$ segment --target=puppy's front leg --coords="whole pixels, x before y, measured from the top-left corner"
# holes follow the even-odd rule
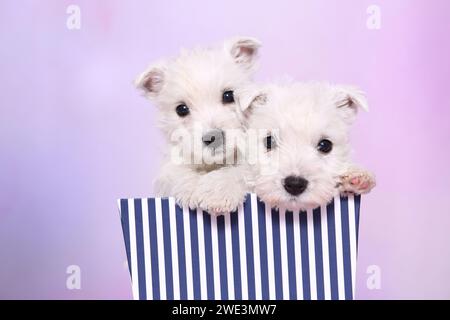
[[[180,206],[188,206],[191,208],[195,208],[198,206],[198,202],[193,197],[193,193],[196,187],[198,186],[201,175],[192,168],[184,165],[177,165],[168,161],[161,169],[158,177],[154,183],[154,189],[156,196],[165,197],[174,197]]]
[[[212,214],[216,215],[223,214],[235,211],[239,204],[243,202],[248,191],[249,191],[245,179],[244,168],[239,166],[226,166],[207,173],[201,176],[195,189],[191,197],[198,203],[199,207]]]
[[[355,167],[352,167],[340,176],[340,181],[338,186],[339,190],[342,195],[355,194],[364,194],[369,193],[376,184],[375,176],[370,172],[364,169],[359,168]]]

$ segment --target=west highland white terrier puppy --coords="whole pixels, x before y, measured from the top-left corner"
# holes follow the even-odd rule
[[[234,211],[243,200],[248,190],[241,167],[237,161],[241,154],[236,142],[244,131],[236,90],[247,85],[256,68],[257,53],[261,43],[257,39],[245,37],[236,37],[215,48],[198,48],[191,50],[183,50],[178,57],[160,62],[150,66],[136,81],[137,87],[143,90],[145,94],[158,107],[160,126],[167,139],[169,151],[154,185],[156,196],[174,196],[178,203],[193,208],[200,208],[214,214]]]
[[[350,193],[361,194],[369,192],[375,185],[375,179],[372,174],[355,166],[350,159],[349,129],[356,116],[358,109],[368,110],[367,102],[363,93],[355,87],[320,83],[293,83],[286,85],[272,85],[254,90],[243,90],[252,93],[246,98],[250,101],[242,105],[249,107],[244,111],[252,113],[248,123],[249,130],[266,133],[259,134],[258,145],[260,151],[255,165],[250,166],[252,183],[255,192],[264,202],[273,207],[281,207],[290,210],[300,210],[311,209],[327,203],[336,195]]]

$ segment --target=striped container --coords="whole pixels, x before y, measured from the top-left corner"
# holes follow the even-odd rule
[[[179,207],[173,198],[120,199],[119,204],[128,263],[132,280],[133,297],[137,299],[162,300],[189,300],[193,299],[226,300],[247,300],[288,299],[292,300],[325,299],[353,299],[355,290],[355,276],[360,200],[360,196],[337,197],[328,205],[304,212],[293,212],[266,207],[254,194],[250,194],[236,212],[223,216],[212,216],[205,212]]]

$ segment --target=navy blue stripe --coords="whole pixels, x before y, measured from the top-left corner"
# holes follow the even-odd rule
[[[193,279],[192,279],[193,286],[194,300],[201,300],[201,289],[199,259],[198,231],[197,218],[197,211],[189,209],[190,224],[191,246],[192,269],[192,273]]]
[[[134,199],[135,216],[136,242],[137,255],[138,273],[139,300],[146,300],[147,296],[146,292],[145,261],[143,233],[142,212],[142,208],[141,199]]]
[[[267,244],[266,223],[265,204],[258,199],[257,204],[258,208],[258,212],[259,238],[260,255],[261,275],[261,280],[262,300],[269,300],[269,290],[268,267]]]
[[[122,199],[120,200],[120,204],[121,210],[120,208],[121,217],[122,227],[124,238],[126,253],[127,257],[128,267],[130,275],[131,275],[131,263],[130,244],[129,225],[128,200],[126,199]]]
[[[338,300],[339,296],[338,289],[337,261],[336,252],[336,241],[335,224],[334,201],[327,205],[327,214],[328,236],[329,257],[330,273],[330,278],[331,300]]]
[[[317,296],[318,300],[325,300],[324,285],[324,275],[322,242],[321,219],[321,211],[320,207],[313,210],[314,235],[315,251],[316,276],[317,282]]]
[[[301,245],[302,267],[303,291],[303,300],[311,300],[310,278],[309,265],[309,261],[308,234],[307,223],[308,225],[307,213],[303,211],[304,212],[300,212],[299,219],[300,237]]]
[[[287,248],[288,267],[289,285],[289,298],[292,300],[297,300],[297,291],[296,276],[295,255],[294,240],[293,211],[287,211],[285,221],[286,219],[286,226]]]
[[[255,286],[254,263],[253,240],[252,228],[251,205],[251,201],[250,196],[247,196],[244,205],[245,234],[246,240],[246,248],[247,266],[248,288],[248,298],[253,301],[256,298],[255,293]]]
[[[278,210],[272,209],[272,227],[273,245],[274,259],[275,287],[276,299],[279,300],[283,299],[282,282],[281,254],[280,236],[279,214]]]
[[[350,246],[349,223],[348,202],[348,198],[346,197],[341,199],[341,214],[342,236],[343,256],[344,272],[345,294],[345,299],[352,299],[352,286],[351,263]]]
[[[356,195],[354,196],[355,210],[355,215],[356,229],[355,227],[356,233],[356,244],[358,250],[359,232],[359,227],[360,209],[360,205],[361,197],[360,195]]]
[[[164,244],[165,264],[166,286],[167,296],[167,300],[174,300],[173,285],[172,259],[171,244],[170,224],[169,209],[169,202],[167,198],[162,198],[162,211],[163,233]]]
[[[211,223],[211,217],[207,212],[203,212],[204,235],[205,249],[206,272],[207,284],[207,294],[208,300],[213,300],[219,298],[214,296],[214,284],[213,257],[212,246]]]
[[[187,282],[186,267],[185,244],[184,226],[183,217],[183,210],[180,206],[176,205],[175,214],[176,218],[177,234],[178,256],[179,270],[180,297],[183,300],[187,299]]]
[[[238,212],[230,214],[230,220],[232,239],[233,264],[234,285],[235,293],[235,300],[241,300],[242,298],[241,270],[240,257],[239,234],[238,217]]]
[[[159,275],[158,252],[158,247],[157,232],[155,210],[155,198],[150,198],[152,199],[148,199],[149,219],[150,248],[151,252],[152,280],[153,300],[160,300],[160,288]]]
[[[227,270],[227,258],[226,251],[225,228],[225,223],[224,219],[225,219],[223,215],[217,217],[217,224],[218,240],[219,258],[220,276],[221,300],[229,300],[228,293],[228,286],[227,277],[228,279]]]

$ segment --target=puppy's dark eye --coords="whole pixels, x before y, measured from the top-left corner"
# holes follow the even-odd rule
[[[177,112],[178,116],[183,117],[187,116],[190,112],[189,107],[184,104],[181,104],[176,107],[176,114]]]
[[[318,143],[317,148],[318,150],[323,153],[326,154],[330,152],[331,152],[333,145],[331,141],[327,139],[323,139]]]
[[[234,92],[230,90],[229,91],[225,91],[223,94],[222,99],[223,104],[235,103],[234,102]]]
[[[276,147],[276,145],[275,138],[273,136],[269,135],[264,138],[263,143],[268,152],[269,151]]]

